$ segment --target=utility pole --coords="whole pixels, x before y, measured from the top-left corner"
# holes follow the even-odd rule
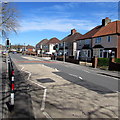
[[[64,46],[64,55],[63,60],[65,63],[65,42],[63,42]]]

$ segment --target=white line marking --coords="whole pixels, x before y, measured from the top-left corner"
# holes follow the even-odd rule
[[[45,89],[47,88],[31,80],[28,80],[35,84]]]
[[[43,112],[43,114],[47,117],[45,118],[50,118],[48,119],[53,120],[50,115],[46,112]]]
[[[44,91],[44,93],[42,102],[41,109],[43,112],[45,108],[45,106],[46,95],[47,89],[44,90]]]
[[[79,79],[83,80],[83,78],[79,76]]]
[[[72,74],[68,74],[75,77],[77,77],[79,76]]]
[[[25,72],[29,73],[28,79],[26,79],[37,85],[43,88],[44,88],[44,93],[42,101],[41,109],[42,113],[46,116],[45,117],[50,119],[53,120],[47,112],[45,112],[45,105],[46,97],[47,93],[46,95],[47,90],[46,87],[39,84],[31,80],[30,79],[31,73],[27,71],[23,70],[24,68],[23,66],[21,70]]]
[[[55,69],[56,71],[60,71],[56,68]]]

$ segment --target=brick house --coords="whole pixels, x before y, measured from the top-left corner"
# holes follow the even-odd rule
[[[76,54],[76,59],[84,60],[91,61],[92,55],[92,37],[100,28],[100,26],[98,26],[89,31],[85,34],[81,36],[78,40],[75,41],[77,45],[77,46],[76,49],[77,47]]]
[[[26,51],[29,52],[35,52],[35,48],[36,47],[29,45],[26,46]]]
[[[48,41],[48,39],[43,39],[43,40],[36,44],[36,48],[35,46],[37,54],[39,54],[43,53],[48,52],[48,48],[46,48],[46,44]]]
[[[59,55],[60,53],[63,54],[64,53],[64,49],[66,54],[68,56],[74,56],[75,47],[74,42],[75,41],[83,35],[81,34],[80,33],[75,30],[77,29],[72,29],[71,32],[71,34],[70,34],[64,38],[63,38],[59,44]]]
[[[94,28],[82,36],[81,37],[81,38],[76,41],[77,45],[77,49],[76,58],[78,59],[90,61],[93,56],[95,56],[103,58],[108,58],[109,56],[109,52],[112,52],[112,55],[117,58],[120,58],[120,21],[116,21],[112,22],[111,21],[107,16],[105,19],[102,19],[102,24]]]
[[[102,20],[102,25],[100,29],[97,33],[92,36],[93,38],[92,42],[93,52],[93,56],[95,56],[103,58],[108,58],[110,54],[111,51],[113,56],[113,57],[118,58],[120,58],[120,21],[115,21],[111,22],[111,21],[107,16],[106,18]]]
[[[47,50],[47,51],[49,54],[56,53],[56,49],[55,51],[54,46],[60,42],[60,40],[55,37],[52,38],[47,42],[45,46]]]

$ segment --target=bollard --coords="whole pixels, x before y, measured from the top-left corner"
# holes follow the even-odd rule
[[[15,89],[14,82],[14,70],[12,68],[12,72],[11,75],[12,73],[11,82],[11,105],[14,106],[14,87]]]

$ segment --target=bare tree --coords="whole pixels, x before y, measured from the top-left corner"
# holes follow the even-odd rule
[[[12,31],[16,33],[18,26],[19,28],[18,19],[18,12],[16,8],[11,5],[11,3],[5,3],[3,1],[0,7],[0,20],[1,18],[0,23],[0,28],[2,33],[2,37],[7,37],[7,34],[11,32]]]

